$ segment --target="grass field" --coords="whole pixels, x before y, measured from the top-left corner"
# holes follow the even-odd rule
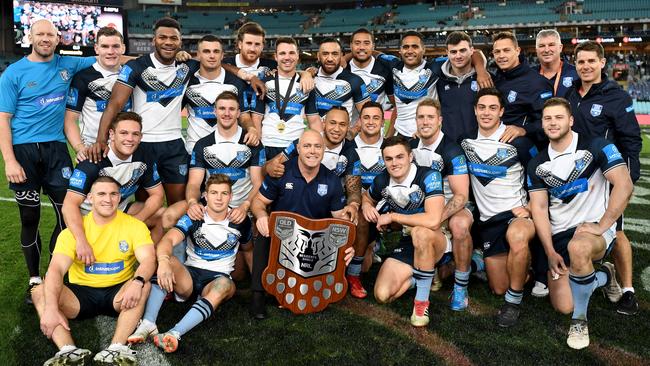
[[[318,314],[297,317],[284,310],[270,307],[270,319],[260,322],[250,320],[246,311],[250,294],[247,283],[240,284],[236,296],[217,310],[211,319],[194,330],[181,340],[179,352],[165,356],[149,345],[136,347],[142,365],[247,365],[251,364],[292,365],[318,365],[327,364],[350,365],[430,365],[434,364],[467,365],[602,365],[607,364],[630,365],[650,364],[650,214],[650,138],[645,130],[642,179],[637,183],[634,199],[626,211],[626,231],[634,246],[634,284],[641,308],[640,314],[634,317],[620,316],[598,291],[593,295],[589,313],[592,346],[582,351],[570,350],[565,343],[569,317],[555,313],[546,299],[535,299],[526,292],[520,323],[512,329],[503,330],[496,327],[494,317],[503,299],[492,295],[485,284],[473,279],[470,284],[470,310],[459,314],[448,309],[448,297],[453,283],[447,281],[442,290],[431,295],[431,324],[425,329],[413,329],[408,322],[414,293],[409,292],[401,299],[390,305],[378,305],[371,295],[365,300],[347,298]],[[36,311],[23,303],[27,275],[19,243],[19,220],[17,208],[3,174],[0,178],[0,239],[3,254],[0,258],[0,297],[4,300],[0,316],[0,365],[39,365],[56,352],[56,348],[40,333]],[[109,344],[114,324],[113,319],[101,317],[96,320],[72,322],[73,333],[78,345],[96,352]],[[173,326],[187,309],[188,305],[169,303],[164,305],[159,321],[159,329],[166,330]],[[47,242],[54,222],[51,207],[43,207],[41,224],[43,241]],[[371,290],[378,268],[376,264],[365,278],[366,287]],[[45,271],[46,258],[42,262]]]

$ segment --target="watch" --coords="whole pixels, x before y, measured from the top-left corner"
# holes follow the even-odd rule
[[[145,281],[143,277],[141,276],[136,276],[132,279],[135,281],[140,281],[142,283],[142,287],[144,287],[145,283]]]

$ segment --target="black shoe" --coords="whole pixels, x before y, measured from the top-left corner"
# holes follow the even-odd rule
[[[31,283],[31,285],[30,283],[26,292],[25,301],[25,303],[28,305],[34,305],[32,298],[32,292],[35,287],[41,284],[37,283]]]
[[[262,320],[267,317],[266,306],[266,297],[264,291],[253,291],[252,296],[251,304],[249,310],[250,316],[257,320]]]
[[[505,302],[502,306],[497,315],[497,325],[501,327],[506,328],[510,327],[516,324],[520,313],[520,309],[519,305],[509,303]]]
[[[625,291],[617,304],[617,312],[621,314],[628,315],[634,315],[638,314],[639,306],[634,292],[630,291]]]

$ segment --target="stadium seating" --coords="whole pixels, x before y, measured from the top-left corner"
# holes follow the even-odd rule
[[[280,12],[272,14],[249,14],[246,19],[259,23],[264,28],[269,35],[278,34],[297,34],[303,32],[303,25],[309,18],[308,16],[297,11],[293,12]]]
[[[322,19],[320,23],[305,31],[308,33],[337,33],[352,32],[361,27],[368,27],[374,18],[383,14],[390,10],[390,7],[380,7],[334,10],[329,10],[321,13]]]
[[[204,11],[206,12],[190,11],[178,12],[174,13],[169,9],[158,9],[136,10],[129,12],[129,32],[132,34],[150,34],[152,31],[153,23],[159,18],[165,16],[172,16],[181,22],[183,34],[203,34],[228,35],[232,34],[233,30],[229,28],[229,24],[241,18],[240,14],[234,11],[226,12]]]

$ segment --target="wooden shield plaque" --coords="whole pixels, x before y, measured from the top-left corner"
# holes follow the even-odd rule
[[[328,219],[312,220],[291,212],[280,211],[271,213],[269,227],[271,240],[270,245],[269,263],[262,276],[262,282],[265,290],[276,298],[280,305],[297,314],[305,314],[321,311],[330,303],[339,301],[346,295],[348,286],[345,276],[344,251],[354,243],[356,231],[353,223],[340,219]]]

